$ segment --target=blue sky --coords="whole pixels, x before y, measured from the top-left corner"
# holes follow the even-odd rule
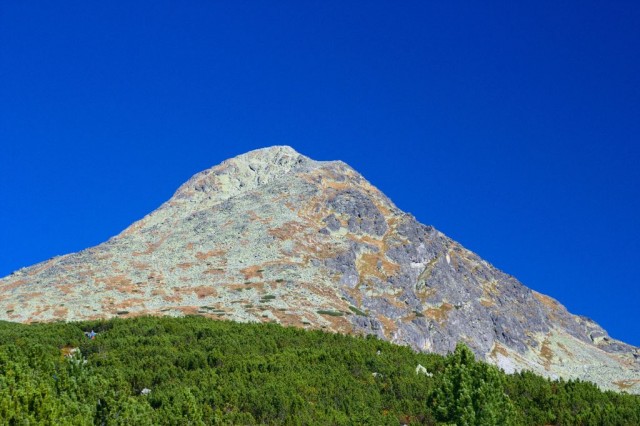
[[[640,208],[640,4],[636,2],[469,2],[311,2],[28,2],[8,0],[0,4],[0,276],[42,260],[101,243],[160,205],[190,176],[229,157],[261,147],[284,143],[315,159],[341,159],[354,167],[402,208],[449,235],[528,286],[558,299],[573,312],[594,318],[615,337],[639,346]]]

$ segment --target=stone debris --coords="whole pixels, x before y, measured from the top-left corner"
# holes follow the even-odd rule
[[[423,374],[429,377],[433,377],[433,374],[429,372],[428,372],[426,368],[420,364],[418,364],[415,370],[416,374]]]

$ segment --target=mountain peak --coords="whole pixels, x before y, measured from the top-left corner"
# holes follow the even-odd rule
[[[274,146],[266,147],[253,150],[224,161],[221,165],[228,163],[245,163],[249,165],[264,165],[270,168],[275,168],[282,167],[287,168],[287,166],[300,160],[305,161],[310,161],[310,159],[296,151],[295,149],[287,145],[276,145]]]
[[[280,178],[293,170],[308,167],[312,167],[318,163],[299,153],[289,146],[274,146],[254,150],[224,161],[220,164],[195,175],[179,188],[171,199],[173,200],[190,199],[188,200],[205,199],[222,201]]]
[[[263,157],[273,158],[273,157],[281,154],[288,155],[297,156],[302,154],[297,152],[294,148],[288,145],[275,145],[273,146],[265,147],[256,149],[240,155],[237,157],[244,157],[246,156],[251,157],[253,156],[258,157],[262,156]]]

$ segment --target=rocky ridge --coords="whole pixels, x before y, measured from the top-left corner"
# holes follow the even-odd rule
[[[480,357],[509,371],[528,369],[550,377],[578,378],[595,382],[603,388],[640,393],[640,349],[610,338],[605,330],[587,318],[570,314],[560,303],[521,284],[432,227],[419,224],[414,217],[401,211],[383,194],[343,161],[316,162],[282,145],[249,152],[193,176],[166,203],[107,242],[74,254],[57,257],[18,271],[0,280],[0,319],[21,322],[94,319],[118,316],[195,314],[238,321],[273,321],[286,325],[357,334],[369,334],[422,351],[450,352],[461,339]]]

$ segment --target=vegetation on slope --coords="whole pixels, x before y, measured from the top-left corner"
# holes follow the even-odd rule
[[[182,425],[219,424],[430,424],[453,423],[461,425],[508,424],[640,424],[640,397],[599,391],[594,385],[582,382],[550,381],[529,373],[506,375],[493,366],[475,361],[471,352],[463,344],[447,357],[423,354],[373,338],[362,338],[282,327],[272,324],[243,324],[210,320],[202,317],[164,318],[146,317],[75,323],[59,323],[26,325],[0,322],[0,418],[3,424],[15,425],[30,424]],[[95,339],[88,339],[84,333],[93,329],[98,333]]]

